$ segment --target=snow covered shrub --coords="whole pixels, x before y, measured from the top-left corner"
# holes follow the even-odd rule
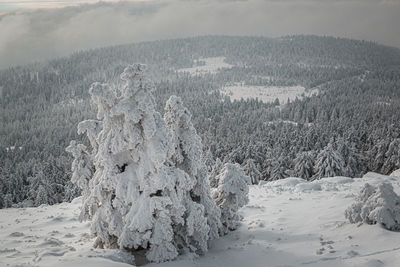
[[[94,83],[90,89],[91,96],[98,109],[97,118],[102,121],[89,120],[79,124],[78,131],[87,133],[93,149],[89,155],[84,146],[73,143],[66,149],[74,155],[73,170],[73,179],[84,191],[81,219],[92,219],[91,231],[96,237],[95,246],[100,247],[126,249],[130,250],[145,249],[148,261],[159,262],[174,259],[180,252],[189,251],[200,253],[207,251],[207,240],[218,237],[220,225],[220,212],[210,194],[206,168],[201,160],[202,144],[190,120],[191,114],[183,107],[180,98],[171,97],[166,106],[165,121],[155,109],[155,103],[151,93],[153,87],[144,74],[145,66],[140,64],[128,66],[120,76],[125,83],[120,87],[112,87],[107,84]]]
[[[388,230],[393,230],[397,231],[400,230],[400,198],[393,190],[392,184],[388,183],[382,183],[375,187],[367,183],[366,183],[359,194],[356,199],[356,203],[352,204],[345,212],[345,217],[352,223],[363,222],[369,224],[374,224],[378,223]]]
[[[214,192],[214,197],[218,206],[221,210],[221,221],[222,225],[221,234],[226,234],[230,230],[235,230],[238,226],[241,218],[238,212],[239,209],[248,203],[248,195],[249,189],[248,185],[251,184],[251,178],[245,174],[239,164],[226,163],[220,174],[217,176],[218,186]]]

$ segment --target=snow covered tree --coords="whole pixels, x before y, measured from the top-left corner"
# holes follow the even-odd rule
[[[217,158],[213,167],[212,168],[211,172],[209,173],[209,177],[210,185],[213,189],[214,188],[218,187],[218,176],[223,168],[224,166],[223,162],[218,158]]]
[[[346,174],[345,164],[343,158],[334,149],[330,142],[317,156],[316,161],[314,167],[314,175],[311,180],[320,179],[326,177],[340,176]]]
[[[373,146],[369,152],[370,162],[371,169],[376,172],[382,172],[385,161],[385,156],[388,146],[388,140],[384,139],[381,139]]]
[[[212,153],[210,149],[209,149],[204,153],[203,160],[204,164],[206,165],[208,173],[209,172],[211,172],[215,163],[215,161]]]
[[[375,187],[367,183],[366,183],[356,198],[356,203],[352,204],[345,212],[345,217],[352,223],[363,222],[369,224],[381,224],[385,229],[397,231],[400,230],[400,197],[394,192],[392,184],[388,183],[382,183]]]
[[[102,129],[97,138],[98,149],[94,158],[95,172],[93,176],[90,195],[87,200],[91,207],[89,215],[92,219],[91,232],[97,236],[96,246],[101,247],[129,249],[148,248],[146,255],[150,261],[158,262],[173,259],[179,254],[174,242],[174,232],[173,225],[178,224],[184,225],[184,218],[185,208],[182,203],[182,196],[190,186],[190,179],[187,174],[177,168],[168,166],[167,160],[172,149],[167,130],[160,114],[155,111],[155,105],[151,94],[152,88],[151,84],[144,75],[144,65],[137,64],[127,67],[121,75],[121,79],[126,82],[122,87],[112,87],[106,84],[94,83],[90,89],[91,98],[98,106],[98,119],[102,119]]]
[[[271,165],[269,181],[273,181],[282,179],[286,178],[290,176],[289,174],[288,167],[287,169],[285,158],[283,158],[282,156],[277,159],[273,159],[271,163]]]
[[[218,182],[218,186],[214,192],[214,198],[221,211],[221,221],[222,225],[221,234],[227,234],[231,230],[236,230],[242,217],[238,213],[239,209],[248,203],[248,196],[249,188],[248,186],[251,182],[250,177],[246,175],[239,164],[226,163],[217,178]]]
[[[177,244],[189,248],[195,247],[196,251],[205,252],[207,249],[207,240],[220,237],[218,233],[220,226],[220,212],[215,203],[211,195],[211,190],[207,174],[207,168],[203,161],[202,156],[203,147],[201,140],[196,131],[191,121],[191,114],[183,105],[182,100],[178,97],[172,95],[166,103],[164,118],[168,129],[172,137],[173,149],[170,158],[174,165],[188,174],[190,178],[190,185],[183,198],[186,211],[189,215],[186,219],[185,227],[180,227],[180,231],[176,231],[180,236],[184,244]]]
[[[294,165],[293,176],[302,178],[308,180],[312,177],[313,173],[314,155],[315,154],[311,151],[307,151],[307,152],[299,152],[294,160]]]
[[[362,165],[362,160],[357,148],[356,148],[355,144],[345,140],[345,139],[341,137],[336,140],[336,142],[337,152],[341,155],[345,163],[345,169],[346,167],[345,174],[351,177],[356,177],[361,176],[360,173],[360,169]]]
[[[245,161],[245,165],[243,167],[245,174],[251,178],[251,183],[254,184],[258,184],[260,179],[261,179],[261,174],[256,165],[253,159],[248,159]]]
[[[385,174],[389,174],[400,167],[400,138],[397,138],[392,141],[391,141],[385,154],[385,160],[382,168],[382,172]]]
[[[29,186],[30,189],[28,193],[29,199],[33,202],[31,202],[34,206],[38,206],[44,204],[49,204],[51,205],[57,202],[55,198],[56,193],[53,187],[51,182],[47,179],[48,177],[44,174],[43,169],[39,168],[33,176],[28,178]]]
[[[78,125],[78,134],[82,134],[86,133],[90,142],[92,149],[91,153],[94,157],[96,155],[98,147],[97,138],[98,135],[102,129],[102,125],[103,125],[102,121],[96,120],[87,120],[80,122]]]
[[[201,159],[202,146],[201,141],[190,121],[191,115],[182,105],[179,98],[173,97],[167,102],[165,120],[155,110],[155,103],[151,93],[153,86],[144,75],[145,65],[136,64],[127,67],[121,75],[121,79],[125,82],[122,86],[112,87],[107,84],[93,83],[89,92],[98,109],[97,118],[102,121],[85,121],[79,125],[79,131],[87,133],[93,148],[91,155],[83,145],[76,145],[73,141],[67,150],[74,155],[73,169],[75,181],[85,190],[83,218],[92,220],[91,231],[96,237],[95,246],[100,247],[127,249],[145,249],[148,261],[159,262],[174,259],[180,252],[189,251],[201,253],[207,250],[207,241],[211,238],[217,238],[220,225],[220,213],[210,193],[206,168]]]
[[[12,207],[13,202],[12,195],[10,194],[5,194],[3,198],[3,207],[8,208]]]
[[[71,153],[74,159],[73,160],[71,168],[72,172],[71,182],[78,186],[81,190],[82,196],[83,197],[80,218],[81,220],[85,220],[90,218],[90,210],[89,212],[91,202],[87,200],[89,199],[91,189],[90,181],[92,178],[95,171],[92,155],[89,154],[85,145],[81,144],[77,144],[76,141],[71,141],[69,146],[66,149],[67,152]],[[94,136],[90,144],[94,145]],[[95,146],[97,149],[97,144]]]

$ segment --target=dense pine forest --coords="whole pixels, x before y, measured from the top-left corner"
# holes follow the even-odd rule
[[[384,46],[369,42],[329,37],[303,36],[290,36],[279,38],[208,36],[192,38],[139,43],[78,52],[68,57],[0,71],[0,207],[52,204],[71,199],[81,193],[70,181],[72,157],[64,150],[72,139],[88,144],[89,140],[77,134],[77,124],[84,119],[96,117],[95,107],[91,104],[88,89],[93,82],[100,81],[118,84],[120,74],[127,65],[137,62],[146,64],[156,89],[154,93],[158,111],[163,114],[166,101],[173,93],[181,98],[192,114],[193,123],[204,144],[204,160],[213,176],[220,171],[223,162],[240,163],[255,184],[259,180],[275,180],[293,176],[311,180],[338,175],[359,177],[369,171],[388,174],[400,167],[400,49]],[[239,83],[248,86],[302,86],[309,92],[318,92],[301,96],[280,105],[279,101],[263,102],[256,98],[235,100],[219,91],[225,86]],[[222,57],[233,67],[196,75],[178,70],[204,64],[201,58]]]

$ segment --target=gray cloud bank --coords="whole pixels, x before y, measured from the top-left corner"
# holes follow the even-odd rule
[[[136,2],[102,3],[57,9],[48,9],[19,13],[12,13],[0,16],[0,68],[66,55],[74,51],[110,45],[160,39],[213,34],[279,36],[291,34],[307,34],[328,35],[376,41],[388,45],[400,47],[400,0],[280,0],[238,0],[234,1],[224,0],[215,1],[207,0],[173,0],[161,1],[154,0],[145,2]]]

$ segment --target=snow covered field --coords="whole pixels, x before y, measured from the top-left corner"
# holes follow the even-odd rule
[[[304,87],[300,86],[286,86],[288,87],[280,86],[250,86],[239,84],[234,85],[225,87],[220,90],[222,94],[230,96],[231,100],[249,99],[253,99],[257,98],[263,102],[267,103],[270,102],[274,102],[277,97],[279,100],[280,104],[286,104],[287,100],[293,101],[296,97],[301,98],[303,93],[306,96],[310,96],[319,92],[317,90],[307,91]]]
[[[391,182],[396,192],[400,194],[400,178],[369,173],[362,178],[354,179],[342,177],[327,178],[311,183],[294,177],[250,187],[250,203],[241,210],[244,217],[241,227],[236,231],[213,242],[208,253],[200,257],[189,255],[181,256],[175,261],[159,264],[150,264],[146,266],[342,266],[400,266],[400,232],[390,232],[377,225],[363,225],[350,224],[344,217],[344,210],[354,202],[354,197],[366,182],[375,185],[382,181]],[[52,206],[41,206],[37,208],[0,209],[0,266],[127,266],[130,258],[128,254],[112,250],[91,249],[93,239],[88,235],[89,223],[80,223],[77,219],[79,211],[80,199],[76,199],[71,203],[64,203]]]
[[[228,69],[233,67],[234,66],[225,62],[225,57],[212,57],[208,58],[204,58],[197,60],[205,63],[201,66],[196,66],[189,68],[178,69],[177,71],[180,72],[187,72],[194,76],[197,75],[209,74],[213,74],[217,73],[220,69],[224,68],[228,68]]]

